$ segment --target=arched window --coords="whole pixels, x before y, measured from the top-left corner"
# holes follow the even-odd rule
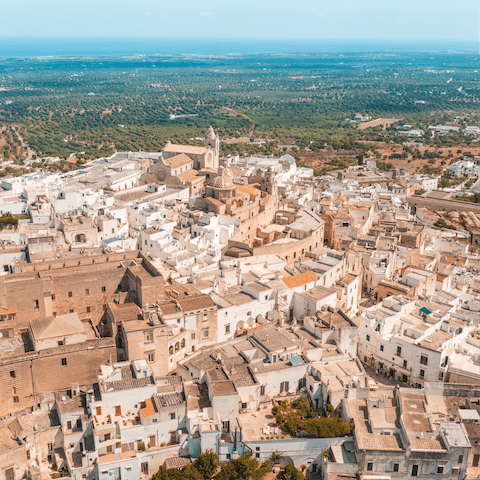
[[[185,339],[182,339],[181,342],[181,349],[184,349],[185,347]]]
[[[176,342],[175,347],[175,353],[179,351],[180,347],[179,344],[180,346],[179,342]]]
[[[172,344],[169,348],[169,355],[173,355],[173,346]]]

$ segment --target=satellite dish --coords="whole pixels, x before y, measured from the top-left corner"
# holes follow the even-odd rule
[[[65,402],[66,401],[66,397],[64,396],[62,396],[62,401]]]

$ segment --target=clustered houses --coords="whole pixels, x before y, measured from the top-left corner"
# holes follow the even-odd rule
[[[443,310],[441,304],[433,313],[425,305],[435,308],[435,303],[427,304],[421,301],[399,296],[384,298],[381,304],[368,308],[361,318],[359,328],[362,339],[359,345],[358,353],[364,362],[381,371],[385,371],[391,376],[398,376],[405,382],[420,388],[427,382],[445,381],[449,374],[449,367],[454,358],[458,347],[465,344],[478,327],[471,320],[455,317],[455,313]]]
[[[263,462],[277,451],[294,464],[326,479],[479,478],[480,385],[480,208],[473,203],[455,201],[454,192],[438,191],[438,178],[396,170],[381,173],[372,158],[364,165],[315,178],[311,169],[297,167],[294,157],[219,157],[219,137],[209,128],[201,146],[167,144],[161,153],[119,153],[84,164],[82,170],[60,175],[41,172],[2,180],[0,211],[28,215],[14,228],[1,231],[0,323],[0,480],[45,479],[56,470],[64,477],[91,480],[151,478],[158,469],[188,465],[199,453],[214,450],[223,463],[248,451]],[[356,425],[351,435],[335,438],[315,438],[304,430],[290,435],[272,416],[272,407],[301,399],[310,402],[320,417],[333,413]],[[478,176],[476,158],[452,167],[455,174]]]

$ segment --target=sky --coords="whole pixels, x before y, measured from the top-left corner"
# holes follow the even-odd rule
[[[397,41],[420,40],[437,40],[478,41],[479,19],[479,0],[255,0],[169,0],[16,0],[2,3],[0,36],[146,37],[205,38],[251,38],[332,39],[377,39]]]

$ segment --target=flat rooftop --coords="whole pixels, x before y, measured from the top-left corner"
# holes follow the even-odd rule
[[[282,431],[279,426],[278,426],[269,406],[269,407],[253,411],[249,411],[245,413],[240,413],[238,418],[242,431],[244,441],[249,442],[249,441],[276,440],[282,440],[297,439]]]

